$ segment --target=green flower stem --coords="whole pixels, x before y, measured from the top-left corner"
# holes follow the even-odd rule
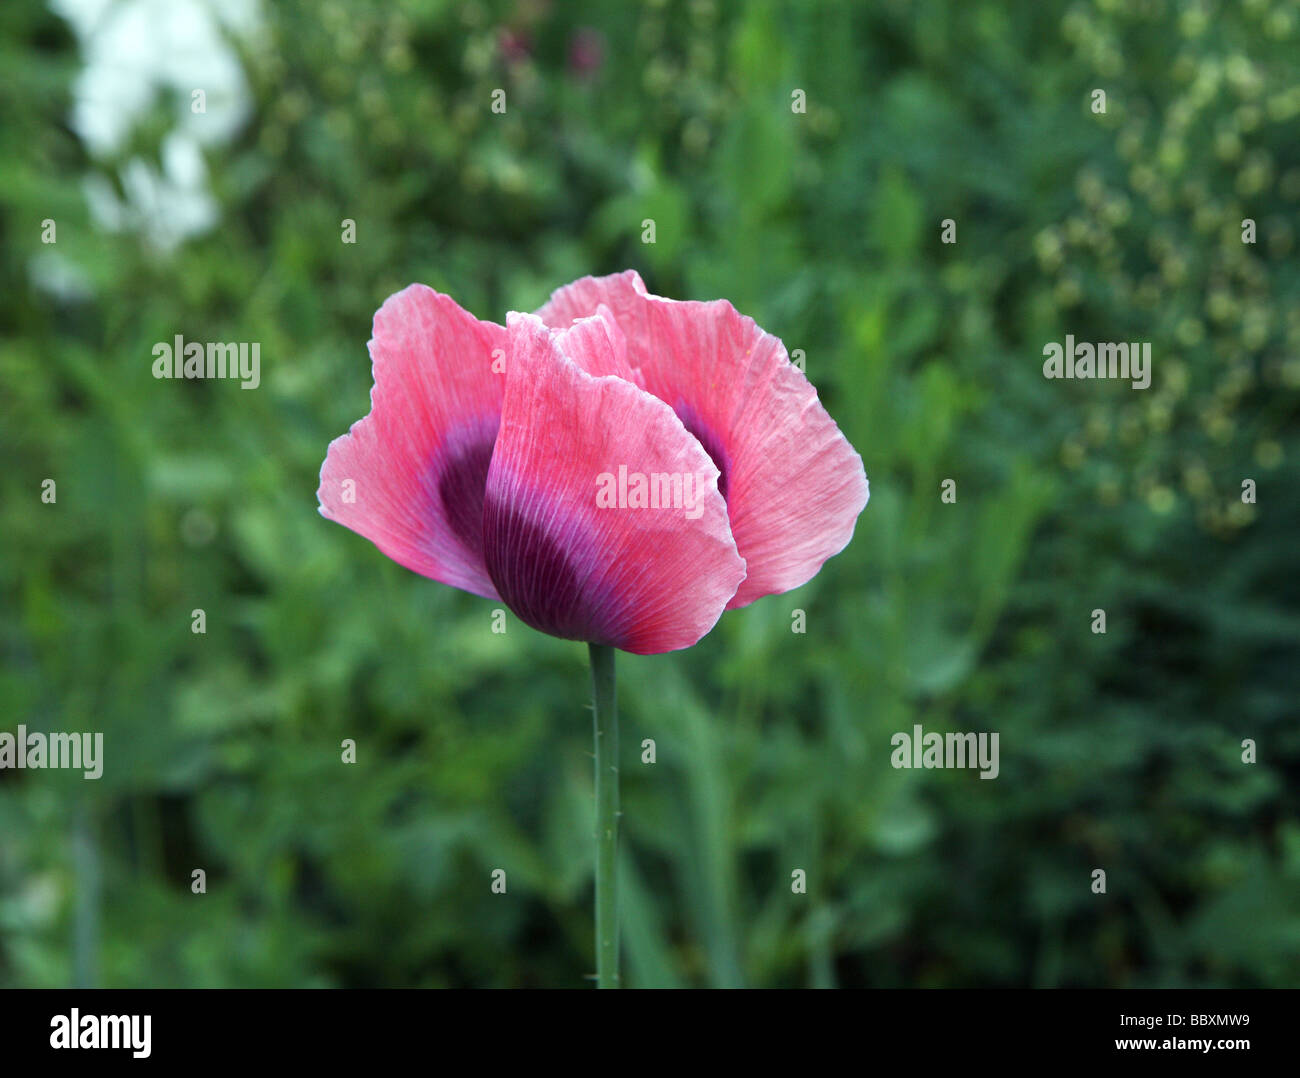
[[[620,813],[619,806],[618,728],[615,671],[615,648],[589,643],[594,695],[594,747],[596,868],[595,875],[595,934],[598,988],[616,988],[620,986],[619,963],[619,934],[617,880],[617,843]]]

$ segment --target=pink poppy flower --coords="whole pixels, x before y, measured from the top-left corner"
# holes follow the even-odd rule
[[[372,541],[388,557],[422,575],[506,604],[522,621],[545,633],[645,654],[687,648],[711,629],[723,611],[802,584],[848,542],[869,494],[862,464],[780,344],[725,302],[679,302],[650,296],[634,271],[605,278],[585,278],[557,292],[538,315],[510,314],[505,327],[473,318],[448,297],[416,284],[390,297],[376,314],[370,347],[374,376],[371,412],[329,446],[318,492],[321,513]],[[662,479],[663,503],[650,508],[635,493],[637,478]],[[668,498],[668,476],[682,482],[687,497]]]
[[[605,306],[626,335],[628,360],[646,390],[668,404],[716,462],[733,535],[748,572],[727,609],[744,606],[763,596],[788,591],[807,582],[851,540],[856,520],[868,501],[868,484],[861,460],[820,403],[815,388],[790,360],[781,341],[735,310],[728,301],[676,301],[649,294],[635,270],[600,278],[587,277],[558,290],[538,313],[548,325],[563,328]]]

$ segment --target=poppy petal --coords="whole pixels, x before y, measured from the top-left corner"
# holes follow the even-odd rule
[[[574,361],[587,373],[595,377],[611,375],[638,384],[638,374],[628,363],[626,337],[608,307],[600,305],[594,315],[577,319],[566,329],[560,332],[557,342],[562,353]]]
[[[370,349],[374,379],[370,413],[331,443],[322,470],[318,496],[321,514],[371,540],[384,554],[416,573],[488,598],[498,598],[482,558],[482,512],[487,473],[499,425],[505,380],[506,330],[502,326],[474,318],[450,298],[422,285],[414,284],[388,298],[375,315]]]
[[[600,344],[603,351],[582,361],[599,368],[617,359],[615,340],[593,324],[576,339],[552,332],[533,315],[511,314],[508,320],[510,358],[500,431],[488,475],[484,512],[484,547],[488,571],[501,597],[525,623],[552,635],[610,645],[642,655],[690,647],[714,625],[745,574],[728,526],[725,505],[716,487],[717,469],[669,407],[629,382],[614,376],[593,377],[563,351],[563,343]],[[663,477],[665,495],[642,508],[636,496],[601,500],[624,475],[632,487],[638,478]],[[666,495],[673,476],[681,481],[675,502]]]
[[[643,347],[648,339],[644,299],[650,296],[639,274],[631,269],[601,277],[583,277],[554,291],[547,303],[535,313],[548,325],[554,328],[566,328],[576,320],[592,316],[603,304],[621,326],[633,349]]]
[[[747,565],[747,575],[727,608],[741,607],[764,595],[785,592],[805,583],[851,539],[857,517],[868,502],[869,488],[861,460],[820,403],[815,388],[790,361],[783,344],[725,301],[677,301],[650,295],[634,270],[602,278],[587,277],[556,291],[538,314],[547,324],[560,329],[604,306],[611,312],[626,336],[628,360],[643,378],[645,389],[670,405],[716,462],[737,548]]]

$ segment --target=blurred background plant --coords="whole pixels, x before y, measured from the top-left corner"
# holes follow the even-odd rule
[[[661,295],[728,299],[804,354],[808,374],[865,462],[873,493],[852,545],[806,587],[730,614],[690,653],[623,661],[626,983],[640,986],[1298,985],[1300,978],[1297,491],[1300,289],[1295,250],[1300,191],[1298,13],[1289,0],[799,3],[307,2],[19,0],[0,7],[0,469],[2,729],[103,730],[105,776],[0,770],[0,986],[581,985],[590,971],[590,730],[584,648],[491,622],[492,604],[415,577],[316,513],[314,490],[327,442],[368,410],[370,318],[386,295],[414,280],[450,293],[481,318],[538,307],[561,282],[634,266]],[[262,386],[153,380],[151,347],[174,337],[261,342]],[[1152,341],[1153,386],[1043,380],[1043,344],[1078,339]],[[890,736],[913,727],[1000,732],[1002,775],[891,769]],[[489,893],[494,868],[507,870],[507,896]]]

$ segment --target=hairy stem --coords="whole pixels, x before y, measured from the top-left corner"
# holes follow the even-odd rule
[[[617,845],[620,813],[619,805],[618,728],[615,671],[615,649],[609,646],[589,644],[594,695],[594,748],[596,869],[595,874],[595,934],[598,988],[616,988],[620,986],[617,876]]]

